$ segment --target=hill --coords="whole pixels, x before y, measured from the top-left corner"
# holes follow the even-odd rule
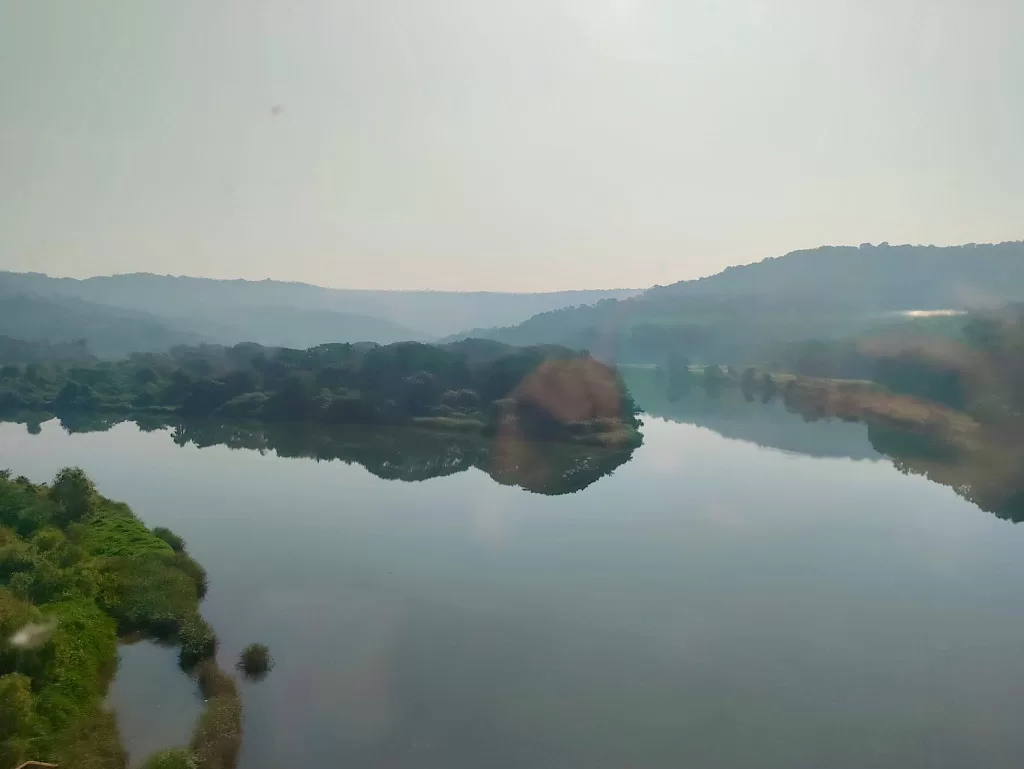
[[[624,298],[637,294],[639,290],[571,291],[527,294],[492,292],[398,291],[332,289],[308,284],[273,281],[220,280],[201,278],[165,276],[141,273],[78,279],[49,277],[44,274],[0,272],[0,293],[6,291],[75,298],[111,306],[146,311],[176,323],[186,319],[231,327],[230,313],[272,307],[280,315],[286,307],[293,310],[345,313],[351,322],[358,316],[370,316],[357,320],[360,325],[380,321],[372,340],[384,343],[443,336],[477,326],[496,326],[516,323],[535,314],[569,306],[592,303],[607,298]],[[372,337],[347,332],[341,337],[304,339],[303,344],[364,340]],[[243,336],[229,339],[213,334],[225,342],[249,340],[275,345],[277,341]],[[310,320],[307,316],[293,319],[299,329]],[[338,327],[345,318],[320,318]],[[207,334],[207,329],[198,324],[191,329]],[[290,329],[286,335],[297,336],[304,332]]]
[[[856,335],[876,327],[905,321],[899,313],[912,310],[956,310],[1024,299],[1024,241],[991,245],[971,245],[952,247],[896,246],[824,247],[764,260],[755,264],[732,267],[710,277],[653,288],[635,297],[539,314],[516,326],[473,330],[464,334],[519,345],[556,344],[588,349],[602,358],[626,361],[660,361],[673,354],[706,361],[741,362],[777,343],[816,337],[836,338]]]
[[[949,247],[903,245],[896,246],[863,244],[859,247],[823,247],[792,252],[780,257],[768,258],[754,264],[731,267],[713,276],[651,289],[644,295],[648,298],[677,297],[735,298],[767,296],[803,302],[812,301],[828,295],[830,300],[856,309],[877,311],[959,309],[1020,299],[1024,293],[1024,241],[995,244],[972,244]]]
[[[50,298],[31,295],[9,294],[0,296],[0,335],[24,341],[67,346],[84,338],[87,351],[100,357],[121,357],[133,352],[154,352],[166,350],[175,345],[196,344],[204,340],[201,335],[179,329],[148,313],[111,307],[70,298]],[[62,353],[53,357],[69,358],[68,354]]]
[[[388,344],[400,341],[429,341],[431,336],[387,320],[362,314],[276,305],[260,306],[235,305],[223,306],[211,305],[189,316],[172,320],[174,325],[224,344],[253,342],[272,347],[305,348],[327,343],[371,342],[381,344]]]

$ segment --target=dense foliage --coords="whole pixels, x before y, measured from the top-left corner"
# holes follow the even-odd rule
[[[42,411],[59,414],[110,412],[126,414],[174,414],[182,418],[217,417],[268,422],[335,424],[400,424],[416,422],[438,426],[493,429],[513,418],[525,427],[558,425],[577,438],[638,427],[637,411],[614,369],[563,348],[515,348],[471,341],[448,346],[402,343],[387,346],[335,344],[299,350],[254,345],[179,347],[166,354],[136,354],[123,361],[29,364],[0,369],[0,408],[8,411]]]

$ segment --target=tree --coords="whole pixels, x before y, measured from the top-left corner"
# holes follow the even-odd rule
[[[96,494],[95,486],[82,469],[75,467],[69,467],[61,470],[57,473],[51,486],[49,494],[51,499],[58,504],[58,520],[62,526],[82,520],[92,508]]]
[[[31,681],[27,676],[17,673],[0,676],[0,765],[9,766],[16,766],[26,759],[31,738],[36,730],[33,727],[34,716],[32,702]]]
[[[281,385],[280,389],[265,402],[264,413],[272,419],[301,422],[313,417],[318,407],[312,382],[304,376],[296,373],[288,376]]]
[[[235,397],[239,395],[255,391],[259,389],[259,378],[253,370],[239,369],[228,372],[219,379],[227,387],[230,397]]]
[[[231,397],[228,386],[222,382],[208,379],[202,379],[194,382],[191,386],[180,407],[181,413],[185,415],[194,416],[205,415],[210,413],[228,401]]]
[[[90,385],[74,381],[68,381],[61,389],[54,401],[55,405],[64,410],[79,411],[89,411],[95,409],[100,405],[97,394]]]

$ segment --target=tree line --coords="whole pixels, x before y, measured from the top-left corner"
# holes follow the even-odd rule
[[[616,371],[584,354],[557,347],[514,348],[492,342],[468,341],[442,346],[409,342],[382,346],[368,343],[322,345],[304,350],[265,347],[249,343],[229,347],[210,345],[174,348],[166,354],[136,353],[121,361],[50,361],[0,365],[0,410],[60,413],[174,414],[184,418],[219,417],[270,422],[333,424],[422,424],[494,431],[510,419],[529,427],[571,426],[574,433],[600,433],[625,426],[633,430],[639,426],[638,411]],[[575,405],[569,414],[559,412],[567,401]]]

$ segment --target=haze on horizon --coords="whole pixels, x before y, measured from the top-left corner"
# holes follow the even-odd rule
[[[1010,0],[967,3],[960,0],[780,0],[768,6],[758,0],[324,0],[303,3],[236,0],[151,3],[7,0],[0,13],[0,269],[78,276],[138,271],[231,278],[296,280],[337,287],[519,291],[650,286],[710,274],[726,266],[822,244],[995,242],[1024,236],[1024,91],[1017,82],[1024,67],[1024,4]]]

